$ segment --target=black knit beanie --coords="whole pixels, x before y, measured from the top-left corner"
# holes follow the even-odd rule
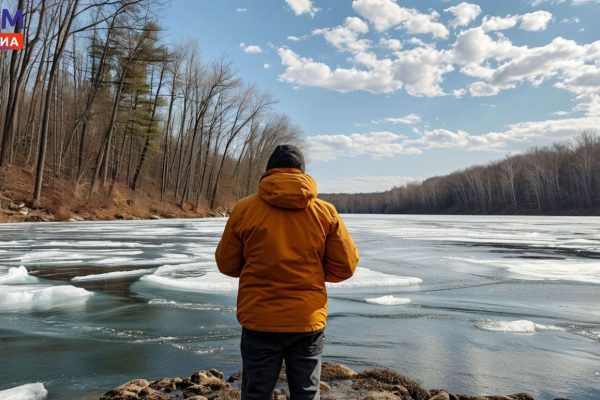
[[[283,144],[276,147],[270,157],[267,164],[267,171],[274,168],[294,168],[299,169],[304,172],[305,166],[304,156],[299,148],[293,145]]]

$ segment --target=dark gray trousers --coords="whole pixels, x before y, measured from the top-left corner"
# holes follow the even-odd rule
[[[324,331],[301,333],[285,333],[263,332],[254,331],[242,328],[241,351],[243,366],[241,400],[271,400],[284,359],[291,400],[319,400],[320,396],[319,388],[321,368],[321,357],[324,341]]]

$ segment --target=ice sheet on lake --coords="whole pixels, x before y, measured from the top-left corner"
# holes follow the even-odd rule
[[[24,266],[9,269],[7,274],[0,276],[0,310],[5,311],[14,311],[34,309],[45,309],[67,304],[71,306],[80,304],[84,304],[93,293],[81,288],[68,285],[60,285],[56,286],[43,283],[38,279],[29,275]]]
[[[197,273],[201,269],[199,265],[206,267],[215,264],[210,262],[203,263],[190,263],[160,267],[154,274],[142,276],[139,281],[156,286],[175,290],[209,292],[233,292],[238,290],[238,279],[229,277],[213,270],[206,271],[200,276],[184,276],[188,274]],[[328,288],[345,289],[368,287],[382,287],[405,286],[423,283],[421,279],[413,277],[398,276],[384,273],[365,268],[359,267],[352,278],[342,282],[326,284]]]
[[[478,321],[473,324],[478,328],[484,330],[498,332],[521,333],[533,333],[542,330],[564,330],[563,328],[555,326],[538,324],[528,320],[500,321],[484,320],[486,321]]]
[[[140,277],[154,272],[154,269],[137,269],[139,270],[119,271],[115,271],[106,273],[94,274],[74,277],[70,280],[76,282],[87,281],[110,280],[129,278]]]
[[[398,298],[392,295],[383,296],[374,298],[367,298],[364,300],[368,303],[383,305],[405,305],[411,303],[411,299],[407,298]]]
[[[457,257],[446,257],[446,259],[506,269],[513,274],[531,279],[540,280],[562,280],[600,284],[600,262],[577,259],[565,259],[561,260],[553,259],[539,259],[517,258],[481,259]]]
[[[32,383],[23,385],[9,389],[0,391],[0,400],[42,400],[47,398],[48,392],[45,388],[43,384],[38,382],[39,383]]]

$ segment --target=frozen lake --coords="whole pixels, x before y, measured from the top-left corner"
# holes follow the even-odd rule
[[[564,397],[580,400],[600,399],[600,217],[344,216],[362,256],[357,275],[343,284],[330,286],[329,320],[324,357],[360,369],[376,366],[390,367],[428,386],[469,394],[527,392],[541,399]],[[80,399],[85,395],[100,394],[129,379],[189,375],[196,370],[216,367],[228,374],[240,371],[239,341],[240,329],[235,318],[236,280],[217,273],[213,255],[226,219],[13,224],[0,224],[0,390],[28,383],[43,382],[51,399]]]

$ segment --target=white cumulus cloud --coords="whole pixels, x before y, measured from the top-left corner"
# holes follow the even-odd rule
[[[521,21],[520,28],[527,31],[538,31],[545,30],[548,24],[552,20],[553,16],[551,12],[545,11],[537,11],[532,13],[528,13],[521,16]]]
[[[532,5],[533,6],[537,6],[543,4],[543,3],[558,4],[564,3],[567,0],[533,0]],[[600,3],[600,0],[570,0],[571,5],[580,5],[596,3]]]
[[[320,193],[369,193],[385,191],[389,190],[395,187],[402,186],[408,183],[416,182],[420,182],[424,179],[420,177],[414,177],[387,175],[381,176],[369,176],[343,177],[330,180],[319,180],[318,185]],[[341,208],[339,212],[345,212]]]
[[[422,120],[419,114],[411,113],[404,116],[398,117],[392,117],[384,118],[380,120],[372,121],[377,124],[382,123],[388,123],[396,125],[401,124],[409,125],[414,124],[420,123]]]
[[[536,121],[526,121],[507,125],[504,130],[487,132],[482,134],[474,134],[461,130],[453,130],[442,128],[429,129],[423,132],[415,131],[418,137],[412,138],[397,133],[386,131],[379,131],[363,133],[309,136],[307,139],[308,149],[307,153],[310,160],[327,161],[345,157],[368,156],[376,159],[401,155],[420,154],[425,151],[440,148],[473,151],[506,151],[514,149],[516,145],[540,140],[545,143],[550,143],[571,138],[583,131],[596,129],[600,124],[600,116],[588,117],[555,119]]]
[[[454,14],[455,18],[449,22],[453,27],[461,26],[467,26],[478,17],[481,13],[481,9],[480,5],[463,2],[455,6],[449,7],[443,11],[448,12]]]
[[[240,43],[240,46],[246,54],[255,54],[262,53],[263,51],[261,47],[257,45],[246,45],[244,42]]]
[[[309,14],[313,16],[319,11],[314,5],[312,0],[285,0],[288,5],[297,16],[304,14]]]
[[[430,34],[435,38],[447,38],[449,34],[448,28],[438,21],[440,15],[434,11],[428,14],[424,14],[415,9],[403,7],[398,4],[393,0],[354,0],[352,6],[355,12],[370,22],[374,26],[377,31],[382,32],[394,27],[400,27],[410,33],[419,34]]]
[[[347,17],[344,22],[344,24],[333,28],[327,28],[317,29],[312,32],[315,35],[322,35],[331,45],[340,50],[354,52],[361,52],[367,50],[370,46],[370,42],[365,39],[359,39],[359,35],[367,33],[369,30],[368,26],[364,21],[357,17]]]
[[[332,160],[341,157],[369,156],[373,158],[379,158],[390,157],[402,154],[420,154],[422,151],[417,148],[405,145],[406,136],[386,131],[376,131],[376,132],[330,135],[316,135],[307,137],[306,141],[308,145],[308,156],[310,160],[323,161]]]

